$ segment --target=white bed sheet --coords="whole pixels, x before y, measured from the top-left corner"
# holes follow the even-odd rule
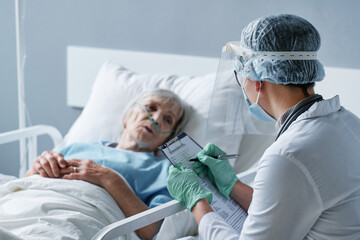
[[[38,175],[24,178],[16,178],[0,174],[0,239],[32,239],[36,240],[45,239],[84,239],[89,240],[102,228],[116,221],[123,219],[124,215],[112,197],[103,189],[97,186],[83,181],[75,180],[68,180],[44,178]],[[133,232],[133,239],[138,239]]]

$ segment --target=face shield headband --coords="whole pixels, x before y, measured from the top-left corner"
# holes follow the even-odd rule
[[[241,57],[245,60],[248,60],[253,58],[273,60],[316,60],[317,58],[317,51],[275,51],[277,52],[269,51],[255,51],[240,46],[240,42],[229,42],[223,47],[222,51],[225,52],[231,52],[236,55]]]
[[[229,42],[223,47],[222,52],[230,53],[234,55],[236,60],[234,69],[239,73],[244,70],[245,76],[246,76],[253,80],[260,80],[262,73],[255,72],[253,62],[258,62],[264,60],[317,60],[317,51],[275,51],[277,52],[271,51],[256,51],[249,49],[240,46],[240,42]],[[244,66],[249,65],[246,67]]]
[[[175,131],[176,130],[163,131],[160,129],[158,125],[155,121],[151,116],[147,110],[146,107],[141,104],[137,102],[134,103],[136,104],[141,108],[142,108],[147,115],[149,119],[154,126],[157,131],[161,134],[165,134],[174,133]]]

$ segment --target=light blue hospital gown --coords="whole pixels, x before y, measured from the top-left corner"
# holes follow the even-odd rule
[[[138,197],[151,208],[162,204],[172,200],[172,199],[167,189],[166,181],[168,174],[168,170],[170,165],[169,161],[163,158],[157,158],[151,153],[129,151],[106,146],[105,147],[105,142],[99,142],[95,143],[75,143],[63,148],[60,152],[66,160],[75,159],[90,159],[102,166],[110,168],[124,177]]]

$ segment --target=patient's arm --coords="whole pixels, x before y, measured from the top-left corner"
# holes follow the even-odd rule
[[[39,174],[44,177],[48,177],[52,178],[59,177],[60,175],[60,169],[64,168],[68,165],[64,159],[62,154],[52,151],[44,151],[42,154],[35,159],[32,166],[28,171],[25,176],[30,176],[35,174]]]
[[[147,205],[142,202],[127,185],[123,180],[118,174],[110,170],[108,175],[112,174],[107,179],[104,184],[104,188],[110,193],[117,202],[126,217],[128,217],[144,211],[148,209]],[[157,234],[159,230],[161,225],[161,220],[136,231],[136,234],[142,239],[151,239]]]
[[[68,167],[61,170],[64,179],[77,179],[86,181],[97,185],[104,188],[111,194],[126,217],[128,217],[144,211],[148,209],[147,205],[142,202],[127,185],[121,177],[115,172],[108,168],[99,165],[93,161],[89,160],[83,160],[73,159],[68,161]],[[135,232],[140,238],[145,239],[152,239],[156,235],[159,230],[161,225],[161,221],[160,221],[140,229]],[[77,171],[75,174],[73,171],[73,166],[77,166]]]

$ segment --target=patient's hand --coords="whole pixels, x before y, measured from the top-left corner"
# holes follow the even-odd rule
[[[67,167],[61,170],[61,176],[62,174],[64,179],[72,179],[83,180],[92,183],[101,187],[104,187],[105,181],[111,176],[112,176],[113,171],[94,162],[95,161],[89,160],[72,159],[70,160],[66,160],[67,164]],[[74,167],[76,167],[76,171],[74,171]]]
[[[44,177],[46,177],[55,178],[60,177],[60,169],[67,167],[67,163],[64,159],[62,154],[56,152],[50,151],[44,151],[41,155],[36,158],[31,169],[26,173],[26,176],[30,176],[35,174],[39,174]]]

